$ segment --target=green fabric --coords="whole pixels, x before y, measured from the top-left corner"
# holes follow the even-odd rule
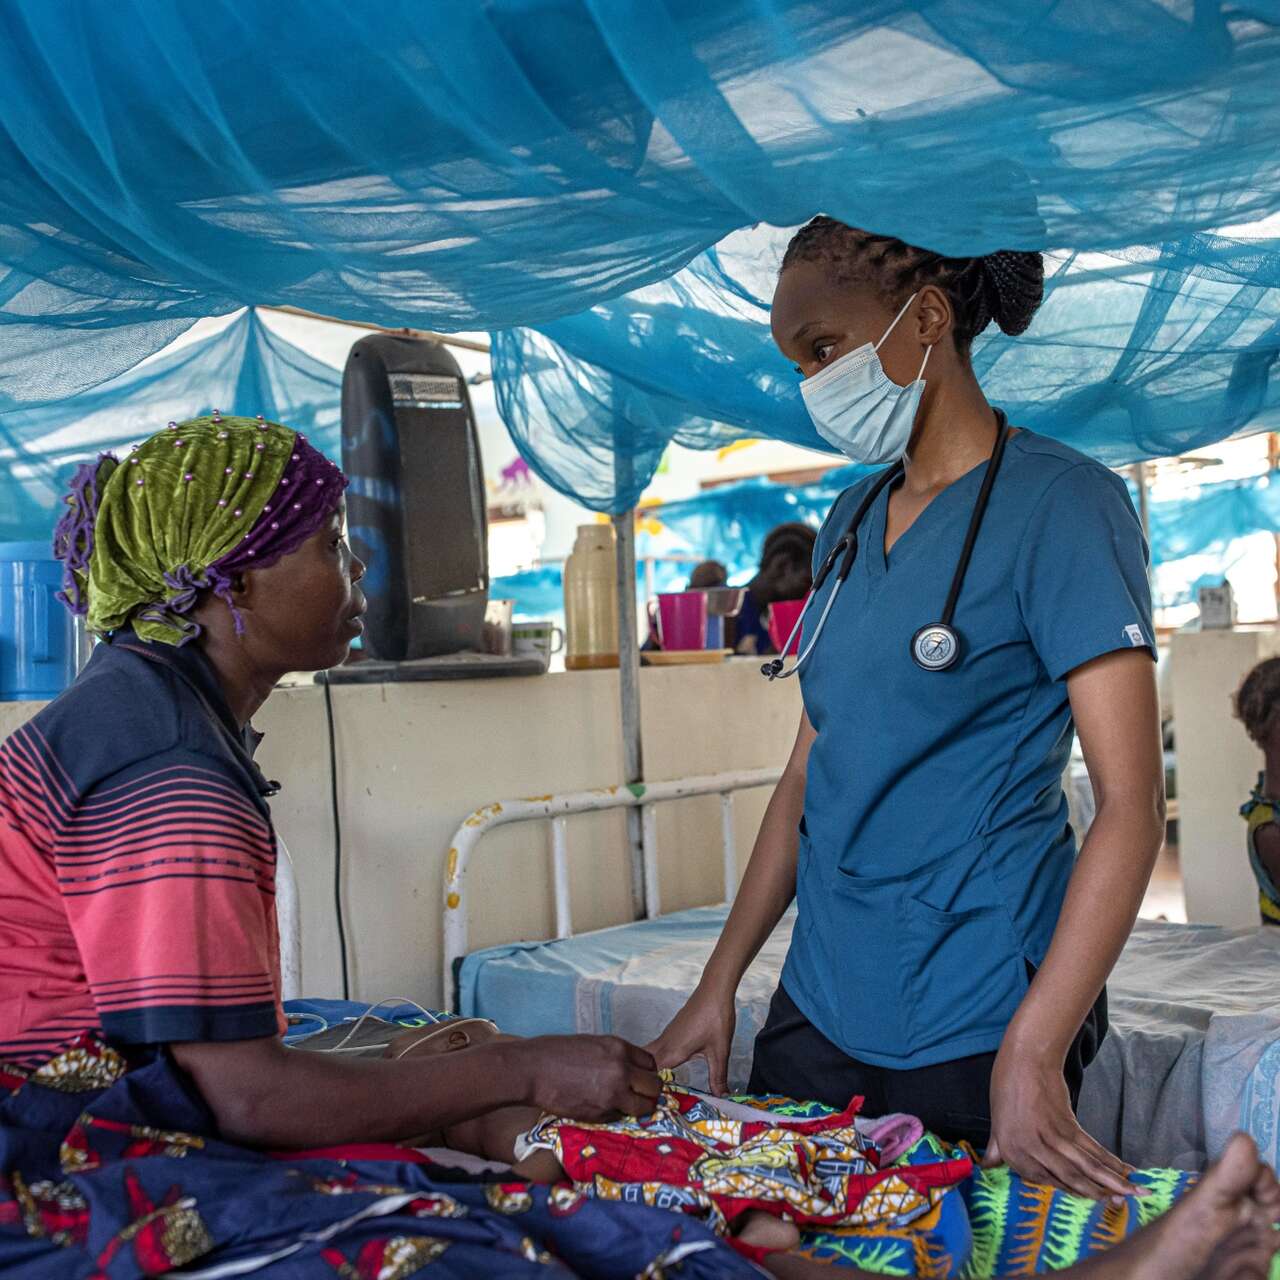
[[[112,632],[131,622],[142,639],[176,645],[195,632],[195,624],[176,611],[145,619],[135,616],[143,606],[170,603],[188,590],[172,581],[185,567],[196,586],[209,587],[208,567],[232,552],[251,529],[270,500],[291,457],[297,433],[279,424],[239,417],[204,417],[173,425],[147,440],[123,461],[103,460],[98,469],[99,501],[85,586],[88,604],[87,627],[95,633]]]
[[[975,1169],[970,1177],[926,1215],[905,1223],[805,1231],[798,1252],[808,1259],[830,1265],[833,1280],[851,1266],[879,1275],[938,1280],[961,1276],[977,1280],[1051,1273],[1106,1252],[1166,1212],[1196,1183],[1197,1175],[1173,1169],[1138,1170],[1132,1179],[1149,1193],[1144,1197],[1130,1197],[1117,1204],[1096,1201],[1027,1182],[1006,1168]],[[812,1119],[831,1114],[831,1107],[774,1096],[760,1097],[742,1096],[737,1100],[792,1119]],[[920,1165],[969,1153],[927,1134],[894,1165]],[[1280,1280],[1280,1267],[1275,1267],[1269,1280]]]

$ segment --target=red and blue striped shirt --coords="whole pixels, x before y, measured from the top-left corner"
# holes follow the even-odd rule
[[[266,797],[274,791],[253,762],[250,743],[230,716],[212,670],[198,648],[149,645],[127,632],[100,646],[74,685],[0,745],[0,1060],[32,1067],[84,1031],[97,1031],[119,1045],[258,1038],[283,1032],[274,891],[275,841]]]

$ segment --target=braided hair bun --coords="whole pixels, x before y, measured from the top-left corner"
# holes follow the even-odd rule
[[[1044,296],[1043,257],[1035,251],[1000,250],[981,257],[949,257],[894,238],[857,229],[821,214],[795,232],[783,258],[782,271],[798,260],[821,264],[836,284],[868,283],[894,310],[925,285],[934,285],[947,293],[954,311],[953,335],[958,352],[966,356],[974,338],[994,320],[1004,333],[1014,336],[1027,330]]]
[[[1013,336],[1023,333],[1029,326],[1044,296],[1044,272],[1042,255],[1037,252],[999,250],[980,259],[984,287],[983,291],[989,311],[988,320],[974,328],[979,333],[992,318],[1004,333]]]

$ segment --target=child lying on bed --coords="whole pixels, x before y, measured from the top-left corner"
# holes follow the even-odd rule
[[[969,1158],[940,1159],[904,1168],[880,1168],[913,1146],[923,1134],[919,1122],[901,1115],[873,1122],[858,1119],[853,1105],[843,1113],[809,1121],[795,1120],[717,1100],[668,1084],[652,1113],[640,1120],[625,1116],[602,1124],[560,1119],[533,1107],[508,1107],[421,1138],[422,1144],[443,1145],[512,1166],[517,1176],[532,1181],[589,1183],[598,1197],[639,1199],[700,1216],[746,1251],[790,1248],[800,1242],[798,1227],[903,1226],[926,1214],[973,1169]],[[503,1038],[491,1023],[472,1019],[400,1035],[387,1051],[393,1057],[455,1053]]]
[[[590,1124],[548,1116],[535,1107],[508,1107],[415,1139],[413,1145],[445,1146],[512,1167],[514,1176],[531,1182],[589,1184],[594,1195],[615,1199],[640,1193],[647,1202],[702,1216],[748,1255],[763,1261],[771,1273],[788,1278],[830,1275],[830,1268],[786,1252],[800,1244],[799,1226],[902,1226],[929,1212],[973,1168],[967,1158],[888,1168],[920,1134],[907,1117],[889,1117],[878,1125],[855,1121],[855,1108],[819,1121],[795,1122],[669,1086],[652,1117]],[[1239,1134],[1198,1185],[1165,1216],[1108,1252],[1058,1273],[1093,1280],[1266,1280],[1278,1241],[1272,1225],[1280,1220],[1280,1186],[1247,1137]],[[505,1037],[487,1020],[468,1019],[398,1035],[386,1052],[392,1058],[463,1052]],[[836,1274],[869,1279],[869,1273],[841,1268]]]

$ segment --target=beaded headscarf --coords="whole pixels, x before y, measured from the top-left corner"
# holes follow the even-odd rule
[[[107,453],[77,469],[66,501],[68,508],[55,530],[54,551],[64,564],[62,601],[74,612],[86,616],[89,631],[104,635],[130,624],[142,639],[181,646],[202,630],[189,615],[205,592],[212,592],[229,605],[238,635],[244,624],[235,606],[232,585],[237,574],[269,566],[297,549],[316,532],[338,506],[347,483],[343,472],[291,429],[265,420],[214,414],[171,424],[136,448],[124,462]]]

